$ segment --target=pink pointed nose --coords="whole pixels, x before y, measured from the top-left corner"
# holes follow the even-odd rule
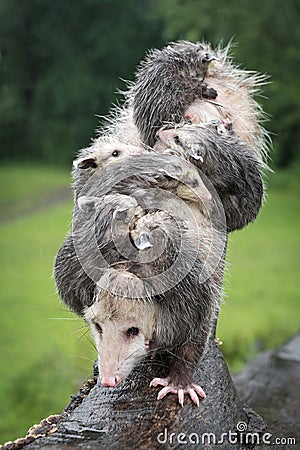
[[[101,381],[102,386],[105,387],[114,387],[120,383],[121,382],[121,378],[118,376],[113,376],[103,375]]]

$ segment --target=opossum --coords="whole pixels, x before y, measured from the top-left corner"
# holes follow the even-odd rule
[[[143,142],[153,147],[157,139],[157,133],[164,124],[179,124],[187,120],[193,123],[206,123],[212,120],[224,120],[231,123],[236,134],[242,141],[256,156],[260,162],[265,158],[268,145],[268,137],[266,132],[260,124],[264,117],[262,110],[253,97],[259,90],[260,86],[266,82],[267,77],[256,73],[240,69],[234,66],[228,56],[229,46],[223,49],[219,47],[214,51],[209,44],[181,41],[172,43],[161,50],[151,50],[137,71],[135,82],[127,93],[128,103],[133,109],[133,116]],[[206,99],[201,91],[204,82],[216,95]]]
[[[192,174],[188,176],[185,168],[185,182],[177,185],[177,192],[173,189],[175,194],[187,200],[193,199],[192,191],[187,190],[188,178],[201,187],[207,178],[218,194],[223,204],[227,224],[227,228],[229,232],[242,228],[255,219],[260,209],[263,200],[264,190],[261,174],[262,164],[230,128],[228,124],[218,120],[203,124],[189,124],[159,131],[157,135],[158,140],[154,147],[155,151],[160,152],[170,149],[177,150],[180,157],[188,159],[200,169],[200,177]],[[92,147],[83,151],[74,163],[74,187],[76,195],[81,192],[83,187],[93,174],[109,164],[119,162],[121,158],[133,155],[139,155],[146,151],[143,147],[122,144],[110,137],[102,142],[100,138]],[[161,169],[157,161],[157,171],[159,176]],[[177,178],[179,178],[180,164],[178,164]],[[202,188],[202,198],[207,197]],[[109,144],[105,141],[109,138]]]
[[[76,249],[68,237],[56,261],[56,280],[64,301],[80,315],[85,311],[86,319],[91,323],[91,314],[101,319],[106,296],[110,294],[108,303],[113,309],[118,296],[116,283],[111,286],[107,281],[107,271],[121,264],[126,265],[127,281],[133,276],[142,282],[147,301],[141,304],[138,297],[140,290],[130,287],[131,307],[138,317],[140,305],[150,307],[143,314],[147,325],[153,326],[151,337],[156,347],[169,350],[174,356],[168,379],[154,379],[151,385],[163,384],[164,388],[159,394],[159,399],[169,392],[176,392],[182,405],[185,391],[189,394],[194,402],[198,403],[198,395],[203,396],[201,387],[193,385],[192,373],[204,350],[212,319],[215,315],[219,304],[226,243],[226,238],[218,214],[205,215],[205,201],[200,202],[204,207],[198,209],[201,219],[196,214],[196,220],[202,226],[194,226],[188,218],[185,224],[186,245],[184,255],[196,255],[191,266],[186,258],[171,272],[178,284],[170,286],[164,276],[164,270],[174,269],[173,264],[181,254],[179,235],[172,228],[174,219],[158,210],[157,199],[166,207],[164,200],[151,195],[151,190],[163,184],[164,189],[171,189],[177,195],[179,184],[161,168],[169,169],[170,160],[160,160],[156,154],[150,165],[141,170],[139,157],[127,164],[126,158],[114,166],[107,176],[103,178],[102,161],[91,158],[89,149],[75,169],[75,185],[76,206],[74,216]],[[263,131],[257,124],[258,110],[250,95],[252,81],[237,72],[230,78],[235,69],[226,63],[216,74],[216,79],[232,80],[234,87],[227,96],[221,91],[225,84],[221,82],[217,90],[211,89],[210,70],[217,63],[212,56],[203,61],[192,82],[188,77],[184,84],[192,86],[190,97],[184,95],[176,77],[177,66],[172,76],[167,72],[158,79],[151,78],[154,84],[139,84],[150,66],[145,65],[146,70],[138,75],[136,86],[129,95],[128,107],[111,128],[111,139],[118,138],[121,142],[139,147],[161,143],[154,146],[164,151],[175,150],[187,157],[196,158],[185,146],[199,124],[219,120],[225,131],[225,143],[209,129],[207,134],[200,132],[200,137],[193,145],[192,152],[208,138],[208,142],[198,159],[210,178],[200,177],[210,195],[204,194],[205,190],[202,185],[202,194],[210,204],[214,184],[226,207],[227,231],[242,227],[255,217],[261,202],[261,180],[258,166],[263,150],[256,141],[262,142]],[[247,132],[243,135],[242,127],[236,124],[235,117],[220,112],[220,105],[212,100],[217,94],[227,108],[234,99],[231,93],[238,93],[237,85],[244,92],[247,106],[251,112]],[[122,373],[106,373],[104,385],[115,385],[131,371],[132,365]],[[241,210],[245,217],[239,217],[239,208],[247,189],[250,193],[253,185],[253,205],[250,201],[249,207],[252,211]],[[157,231],[167,230],[166,236],[172,236],[174,240],[168,241],[162,254],[158,253]],[[180,125],[183,119],[191,122],[194,129],[180,128],[181,142],[169,143],[173,139],[177,121]],[[110,226],[116,219],[120,240],[126,245],[115,245]],[[209,230],[217,231],[213,239],[217,243],[206,267],[207,256],[212,240]],[[195,111],[193,102],[206,96],[211,98],[205,101],[206,113],[199,117],[205,109],[203,105]],[[137,326],[129,325],[124,311],[124,323],[118,323],[128,331],[134,327],[128,335],[135,335]],[[243,143],[248,146],[251,156],[244,169],[241,156],[245,155]],[[107,258],[106,265],[97,260],[97,245]],[[119,331],[115,322],[108,319],[106,330]],[[136,199],[137,205],[131,204],[127,197],[120,202],[119,194]],[[132,125],[132,113],[141,134],[141,139]],[[126,347],[128,356],[136,366],[139,358],[130,357],[130,347]],[[171,130],[160,130],[164,122],[169,123]],[[147,331],[145,347],[141,354],[145,354],[150,336]],[[94,142],[96,146],[106,138],[102,135]],[[155,101],[147,103],[147,96],[149,91]],[[177,223],[181,223],[184,214],[178,213]],[[232,145],[239,149],[236,153],[230,154]],[[71,265],[66,254],[66,248],[71,256]],[[158,257],[154,260],[148,257],[151,253]],[[111,192],[111,177],[115,181]],[[74,279],[73,273],[79,274],[78,280]],[[200,229],[201,237],[194,235]],[[116,361],[116,355],[110,355],[111,359]],[[177,168],[185,164],[182,159]],[[128,251],[124,256],[119,250]],[[174,93],[173,84],[179,90]],[[163,57],[160,62],[165,68]],[[164,88],[171,86],[171,92]],[[165,91],[169,96],[164,100]],[[243,185],[240,193],[239,182]],[[184,49],[188,43],[182,43]]]
[[[73,175],[74,183],[73,183],[75,198],[76,198],[86,183],[95,172],[103,169],[109,165],[121,162],[119,161],[130,156],[140,155],[145,153],[145,149],[141,145],[135,145],[127,144],[110,135],[106,135],[98,139],[89,147],[81,150],[77,158],[73,162]]]
[[[152,149],[146,149],[141,146],[125,144],[109,135],[108,137],[99,139],[91,147],[82,150],[73,163],[73,173],[75,198],[82,194],[82,190],[86,189],[86,185],[95,174],[100,173],[113,164],[118,164],[118,168],[121,168],[120,161],[127,158],[144,154],[151,156],[156,156]],[[166,166],[160,167],[154,159],[152,164],[157,166],[157,173],[152,175],[154,179],[149,182],[155,184],[159,183],[161,187],[170,190],[180,197],[189,200],[199,201],[199,195],[195,196],[188,188],[190,186],[198,189],[198,195],[201,188],[201,197],[205,200],[207,196],[210,197],[208,191],[206,190],[199,174],[192,166],[184,165],[178,160],[176,165],[171,159]],[[137,168],[136,176],[139,177],[139,171]],[[153,173],[152,167],[149,171]],[[97,182],[99,184],[99,176]]]
[[[203,178],[203,174],[209,179],[219,196],[225,212],[227,231],[230,232],[242,228],[249,223],[255,220],[262,204],[264,193],[264,188],[261,175],[262,166],[255,156],[232,131],[226,129],[220,121],[204,126],[200,124],[187,124],[170,129],[161,130],[158,134],[158,140],[154,148],[158,151],[164,151],[172,149],[182,154],[199,168]]]
[[[135,275],[127,271],[128,263],[123,263],[106,270],[102,276],[102,280],[108,289],[96,288],[94,303],[89,307],[85,307],[83,313],[94,337],[98,355],[97,363],[99,371],[99,379],[104,387],[112,387],[118,384],[129,374],[142,358],[146,356],[153,338],[154,320],[154,305],[150,299],[146,300],[143,284]],[[137,296],[142,298],[131,298],[128,287],[132,282]],[[120,294],[110,293],[110,287],[113,293],[117,288]]]
[[[172,136],[177,140],[179,134],[183,135],[186,144],[193,144],[189,150],[186,146],[185,156],[205,174],[216,189],[223,203],[229,232],[239,229],[255,219],[262,203],[264,191],[261,173],[266,167],[266,155],[269,141],[267,133],[260,124],[264,116],[260,107],[253,97],[267,77],[235,67],[228,56],[229,46],[224,49],[218,48],[214,51],[209,44],[180,41],[171,44],[161,50],[150,51],[138,69],[135,82],[127,93],[127,107],[116,116],[111,132],[127,136],[126,125],[132,130],[132,114],[140,135],[141,143],[153,146],[157,150],[166,148],[166,140]],[[208,86],[212,86],[218,94],[215,100],[200,97],[204,80]],[[204,165],[201,161],[201,149],[206,148],[207,155]],[[182,145],[172,141],[170,145],[172,149]]]
[[[105,386],[114,386],[120,383],[149,351],[167,351],[172,355],[168,378],[153,378],[151,386],[164,385],[157,398],[162,398],[169,392],[176,393],[182,406],[185,393],[189,394],[194,403],[199,404],[199,397],[205,397],[204,390],[193,382],[194,369],[204,350],[213,319],[218,311],[224,262],[224,235],[213,230],[209,221],[204,218],[198,228],[198,247],[194,229],[188,225],[182,230],[181,223],[163,211],[156,211],[143,216],[136,221],[136,232],[147,232],[156,258],[150,257],[144,264],[141,260],[133,262],[128,261],[106,269],[98,281],[93,305],[84,309],[84,316],[90,326],[95,338],[98,353],[101,383]],[[172,267],[181,255],[181,262],[171,275]],[[157,230],[163,232],[165,240],[155,238]],[[212,240],[214,240],[214,250],[211,256]],[[172,286],[168,286],[168,281],[173,277]]]

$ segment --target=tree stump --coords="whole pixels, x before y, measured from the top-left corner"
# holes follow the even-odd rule
[[[267,449],[262,440],[266,428],[262,418],[240,401],[224,360],[222,353],[211,336],[205,353],[195,373],[195,381],[202,385],[207,395],[198,408],[187,397],[183,408],[179,405],[176,395],[168,395],[161,401],[156,400],[158,389],[149,387],[149,383],[154,376],[166,376],[163,361],[147,360],[120,385],[115,388],[104,388],[98,384],[94,385],[87,396],[82,399],[82,395],[75,396],[58,422],[56,431],[22,448],[57,449],[128,449],[175,449],[182,445],[188,449],[198,448],[203,449]]]

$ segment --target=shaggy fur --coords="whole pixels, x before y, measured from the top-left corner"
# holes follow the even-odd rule
[[[159,134],[160,138],[155,147],[159,152],[170,148],[181,153],[198,167],[204,180],[208,179],[218,194],[224,208],[227,230],[229,232],[240,229],[256,219],[262,203],[264,191],[261,173],[261,164],[252,153],[233,132],[225,132],[220,134],[215,126],[205,126],[194,124],[190,125],[186,124],[172,129],[163,130]]]
[[[183,386],[190,385],[195,366],[203,353],[212,322],[219,308],[227,237],[227,232],[241,228],[255,219],[262,203],[263,187],[260,171],[265,166],[266,134],[260,123],[262,113],[253,96],[264,77],[235,68],[228,57],[228,48],[213,50],[206,44],[183,42],[169,44],[165,49],[150,52],[138,70],[136,80],[127,93],[125,107],[115,111],[108,127],[104,128],[90,148],[82,151],[73,168],[75,201],[72,234],[68,236],[57,256],[55,264],[55,277],[58,290],[64,302],[77,313],[84,316],[91,324],[96,317],[102,318],[103,307],[118,308],[120,318],[130,299],[137,310],[144,307],[144,316],[154,322],[149,336],[155,348],[168,350],[172,355],[169,382]],[[116,270],[113,277],[107,277],[107,272],[121,264],[128,276],[125,281]],[[135,243],[144,236],[148,238],[150,246],[146,251],[137,249]],[[166,155],[140,154],[150,146]],[[215,123],[224,124],[225,132],[220,134]],[[120,332],[112,320],[107,329]],[[132,279],[139,280],[143,287],[138,289]],[[115,160],[113,154],[116,149],[122,151]],[[139,347],[136,354],[144,354],[144,350]],[[171,156],[174,151],[180,158]],[[128,300],[120,302],[120,296]]]
[[[135,82],[127,94],[129,104],[133,104],[133,117],[142,139],[147,145],[154,146],[157,139],[156,134],[163,125],[172,123],[179,124],[185,117],[196,113],[198,121],[203,123],[213,119],[229,119],[236,133],[261,162],[265,158],[268,146],[268,135],[260,124],[265,118],[260,106],[254,99],[254,94],[258,93],[260,88],[266,81],[267,77],[256,73],[240,69],[234,66],[228,54],[231,47],[212,49],[209,44],[180,41],[171,44],[161,50],[151,50],[137,71]],[[216,100],[207,100],[202,92],[203,83],[217,92]],[[205,55],[209,56],[203,64],[203,59]]]

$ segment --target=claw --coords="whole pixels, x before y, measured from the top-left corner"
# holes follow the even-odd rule
[[[134,241],[135,247],[139,250],[144,250],[148,248],[152,247],[148,233],[144,232],[142,232]]]
[[[205,398],[206,398],[206,395],[204,391],[201,387],[201,386],[194,384],[192,384],[192,388],[197,392],[200,397]]]
[[[184,394],[188,394],[193,402],[198,408],[200,403],[198,395],[202,398],[205,398],[206,396],[203,390],[200,386],[196,384],[192,384],[184,387],[173,385],[169,378],[154,378],[149,385],[152,387],[157,387],[158,385],[165,386],[158,393],[157,399],[160,400],[164,397],[169,393],[176,394],[178,397],[179,404],[183,407],[184,403]]]
[[[171,386],[167,386],[165,387],[159,391],[157,398],[159,400],[160,400],[164,397],[169,393],[173,393],[175,394],[178,392]]]
[[[190,396],[190,397],[195,404],[196,404],[198,408],[200,403],[199,400],[199,399],[197,395],[194,390],[195,389],[190,388],[186,390],[188,391],[187,392]]]
[[[158,385],[167,386],[169,384],[167,379],[165,378],[154,378],[150,383],[150,387],[157,387]]]
[[[182,407],[183,407],[184,401],[184,390],[181,388],[179,388],[178,391],[178,399],[179,403],[181,406]]]

